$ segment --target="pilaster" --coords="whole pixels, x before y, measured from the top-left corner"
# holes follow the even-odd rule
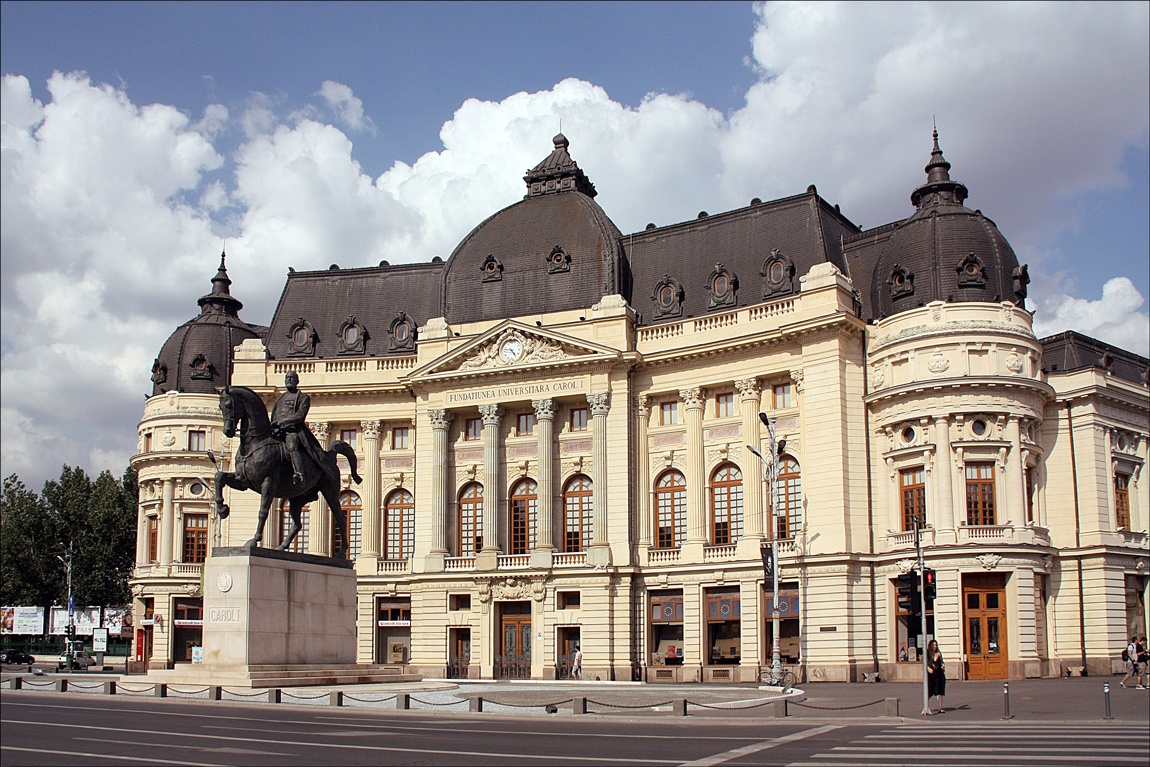
[[[451,410],[435,409],[427,411],[433,437],[431,503],[433,540],[424,565],[426,572],[443,572],[445,565],[445,558],[447,554],[446,539],[446,524],[448,496],[448,461],[447,456],[448,430],[455,415]]]
[[[503,411],[496,404],[487,404],[479,407],[483,422],[484,470],[482,549],[476,556],[476,569],[481,570],[493,570],[497,568],[497,558],[500,551],[499,542],[498,510],[499,488],[499,428]]]
[[[364,439],[364,449],[365,463],[363,475],[361,518],[363,526],[362,532],[361,557],[368,559],[377,559],[380,554],[380,490],[381,486],[380,465],[380,441],[381,425],[379,420],[365,420],[360,422],[361,432]]]
[[[593,523],[592,544],[587,555],[587,563],[591,565],[609,565],[611,560],[608,540],[607,485],[607,416],[610,408],[608,393],[589,394],[588,403],[592,418],[593,442]]]
[[[703,561],[703,548],[707,541],[705,503],[705,463],[702,424],[705,401],[700,388],[688,388],[679,391],[686,413],[687,461],[687,533],[681,549],[681,558],[687,562]]]
[[[537,486],[537,508],[538,534],[535,548],[531,553],[531,567],[536,568],[551,568],[553,549],[553,529],[554,463],[553,459],[555,402],[551,399],[538,399],[532,401],[536,419],[538,467]]]

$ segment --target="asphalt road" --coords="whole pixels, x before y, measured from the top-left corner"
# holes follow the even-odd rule
[[[1108,722],[965,722],[938,718],[919,722],[850,719],[814,721],[709,717],[663,718],[588,715],[514,716],[416,711],[402,712],[285,704],[274,705],[15,691],[5,690],[0,698],[0,757],[4,765],[286,765],[533,765],[733,765],[798,764],[807,766],[886,765],[944,767],[948,765],[1146,765],[1150,758],[1150,730],[1144,721]]]

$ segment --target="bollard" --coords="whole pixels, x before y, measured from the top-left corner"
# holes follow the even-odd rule
[[[13,679],[13,683],[12,690],[22,690],[22,677],[14,677]]]
[[[1003,684],[1004,704],[1004,714],[1002,718],[1004,720],[1009,720],[1014,718],[1010,713],[1009,690],[1008,682]]]
[[[900,717],[899,708],[899,698],[885,698],[884,701],[885,706],[884,711],[884,715],[887,717]]]
[[[280,703],[282,699],[282,692],[280,688],[272,688],[267,691],[267,703]]]
[[[56,680],[55,688],[56,692],[66,692],[68,688],[68,680],[63,679]]]
[[[218,701],[222,700],[222,687],[218,685],[209,686],[208,695],[209,699],[214,701]]]
[[[339,707],[343,705],[343,692],[339,691],[332,691],[329,695],[329,706]]]
[[[577,715],[587,714],[587,699],[584,697],[575,697],[572,701],[572,713]]]
[[[675,699],[673,702],[673,716],[687,716],[687,699]]]
[[[483,699],[479,696],[475,696],[470,699],[469,711],[474,712],[483,712]]]
[[[773,712],[775,717],[788,717],[788,703],[787,699],[779,699],[773,701]]]
[[[1106,720],[1114,720],[1111,709],[1110,688],[1108,683],[1104,683],[1104,703],[1105,713],[1103,719]]]
[[[103,681],[103,687],[102,691],[104,695],[115,695],[117,690],[116,683],[115,681]]]
[[[154,685],[154,689],[153,693],[155,697],[163,698],[167,698],[167,684],[161,683],[157,683]]]
[[[410,710],[410,694],[404,693],[396,693],[396,710]]]

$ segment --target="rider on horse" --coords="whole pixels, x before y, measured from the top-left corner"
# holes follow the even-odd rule
[[[313,452],[309,438],[314,439],[306,425],[305,420],[310,407],[310,397],[298,389],[299,378],[297,372],[289,371],[285,377],[286,392],[277,399],[273,407],[271,417],[273,435],[283,438],[289,454],[293,470],[293,484],[301,484],[304,480],[305,454]],[[313,453],[311,457],[318,465],[319,461]]]

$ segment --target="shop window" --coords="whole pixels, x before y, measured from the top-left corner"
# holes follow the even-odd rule
[[[927,635],[925,640],[922,635],[922,618],[917,615],[912,616],[906,611],[897,608],[897,581],[892,581],[892,588],[894,595],[892,604],[896,604],[896,638],[897,662],[916,662],[921,663],[925,647],[934,636],[934,609],[927,610]]]
[[[309,548],[309,506],[305,505],[301,511],[300,530],[287,550],[294,553],[307,553]],[[290,529],[291,521],[288,501],[284,500],[280,505],[280,516],[281,520],[280,531],[280,540],[282,541],[286,539]]]
[[[510,501],[511,519],[511,554],[515,555],[527,553],[535,547],[536,540],[538,500],[536,482],[525,478],[515,486],[512,492]]]
[[[972,526],[981,525],[996,525],[994,463],[968,463],[966,467],[967,524]]]
[[[800,597],[797,582],[780,582],[778,596],[780,624],[780,654],[784,663],[795,664],[801,661],[800,632]],[[773,640],[773,623],[772,614],[774,607],[774,594],[766,594],[763,601],[764,609],[765,643],[763,657],[769,660],[772,656]]]
[[[801,528],[801,476],[799,464],[792,456],[783,456],[780,462],[776,497],[775,502],[776,534],[779,539],[791,539],[796,538]]]
[[[581,475],[570,479],[565,487],[563,496],[564,508],[564,552],[584,552],[590,546],[592,538],[593,506],[593,495],[592,482],[588,477]]]
[[[660,426],[676,425],[679,424],[677,402],[671,402],[664,402],[660,404]]]
[[[206,450],[206,432],[202,430],[193,430],[188,432],[188,450],[202,452]]]
[[[184,522],[183,541],[183,562],[189,564],[201,564],[205,562],[208,544],[208,514],[185,514],[183,518]]]
[[[710,665],[724,665],[737,664],[741,657],[741,635],[740,631],[741,609],[739,592],[737,588],[714,589],[706,591],[706,615],[709,644],[708,656]]]
[[[412,556],[414,544],[414,500],[411,493],[403,489],[398,489],[389,495],[386,503],[383,536],[383,549],[385,558],[389,560],[406,560]]]
[[[742,477],[740,470],[732,464],[726,464],[718,469],[712,477],[711,512],[712,524],[712,542],[716,545],[727,545],[735,543],[741,537],[743,522],[743,500]]]
[[[533,413],[523,413],[518,415],[516,429],[516,436],[530,436],[534,434],[535,416]]]
[[[1129,475],[1126,474],[1116,473],[1114,477],[1114,486],[1116,519],[1117,527],[1120,529],[1124,528],[1130,530],[1130,515],[1129,492],[1128,488],[1129,482]]]
[[[914,520],[918,518],[920,527],[925,524],[926,517],[924,467],[917,467],[900,471],[900,484],[901,490],[903,531],[909,531],[914,529]]]
[[[478,483],[470,483],[462,491],[459,498],[459,541],[458,556],[474,556],[482,547],[482,522],[483,486]]]
[[[476,441],[481,439],[482,435],[482,418],[466,418],[464,439],[468,441]]]
[[[718,418],[726,418],[733,417],[736,413],[734,407],[734,397],[733,393],[723,393],[717,395],[715,399],[715,416]]]
[[[562,591],[557,593],[557,609],[569,610],[570,609],[579,609],[581,606],[581,593],[578,591]]]
[[[350,491],[344,491],[339,495],[339,500],[348,538],[345,554],[346,558],[353,559],[358,556],[361,550],[362,520],[362,505],[360,495]],[[337,525],[333,523],[331,543],[333,552],[340,547],[339,533]]]
[[[409,449],[409,427],[395,427],[392,432],[392,449],[397,450],[404,450]]]
[[[783,409],[793,407],[792,384],[781,384],[773,386],[774,410]]]
[[[389,664],[407,663],[410,659],[411,629],[412,612],[410,599],[379,598],[377,602],[377,662]]]
[[[172,619],[172,643],[173,661],[177,663],[188,663],[193,661],[202,647],[203,615],[202,598],[193,598],[179,597],[174,600]]]
[[[147,530],[148,544],[147,563],[153,564],[158,562],[158,516],[153,515],[147,517]]]
[[[651,665],[682,665],[684,657],[683,635],[684,605],[682,591],[655,591],[650,593]]]
[[[669,471],[662,475],[656,483],[657,548],[678,548],[685,537],[686,519],[686,485],[684,476],[679,471]]]

